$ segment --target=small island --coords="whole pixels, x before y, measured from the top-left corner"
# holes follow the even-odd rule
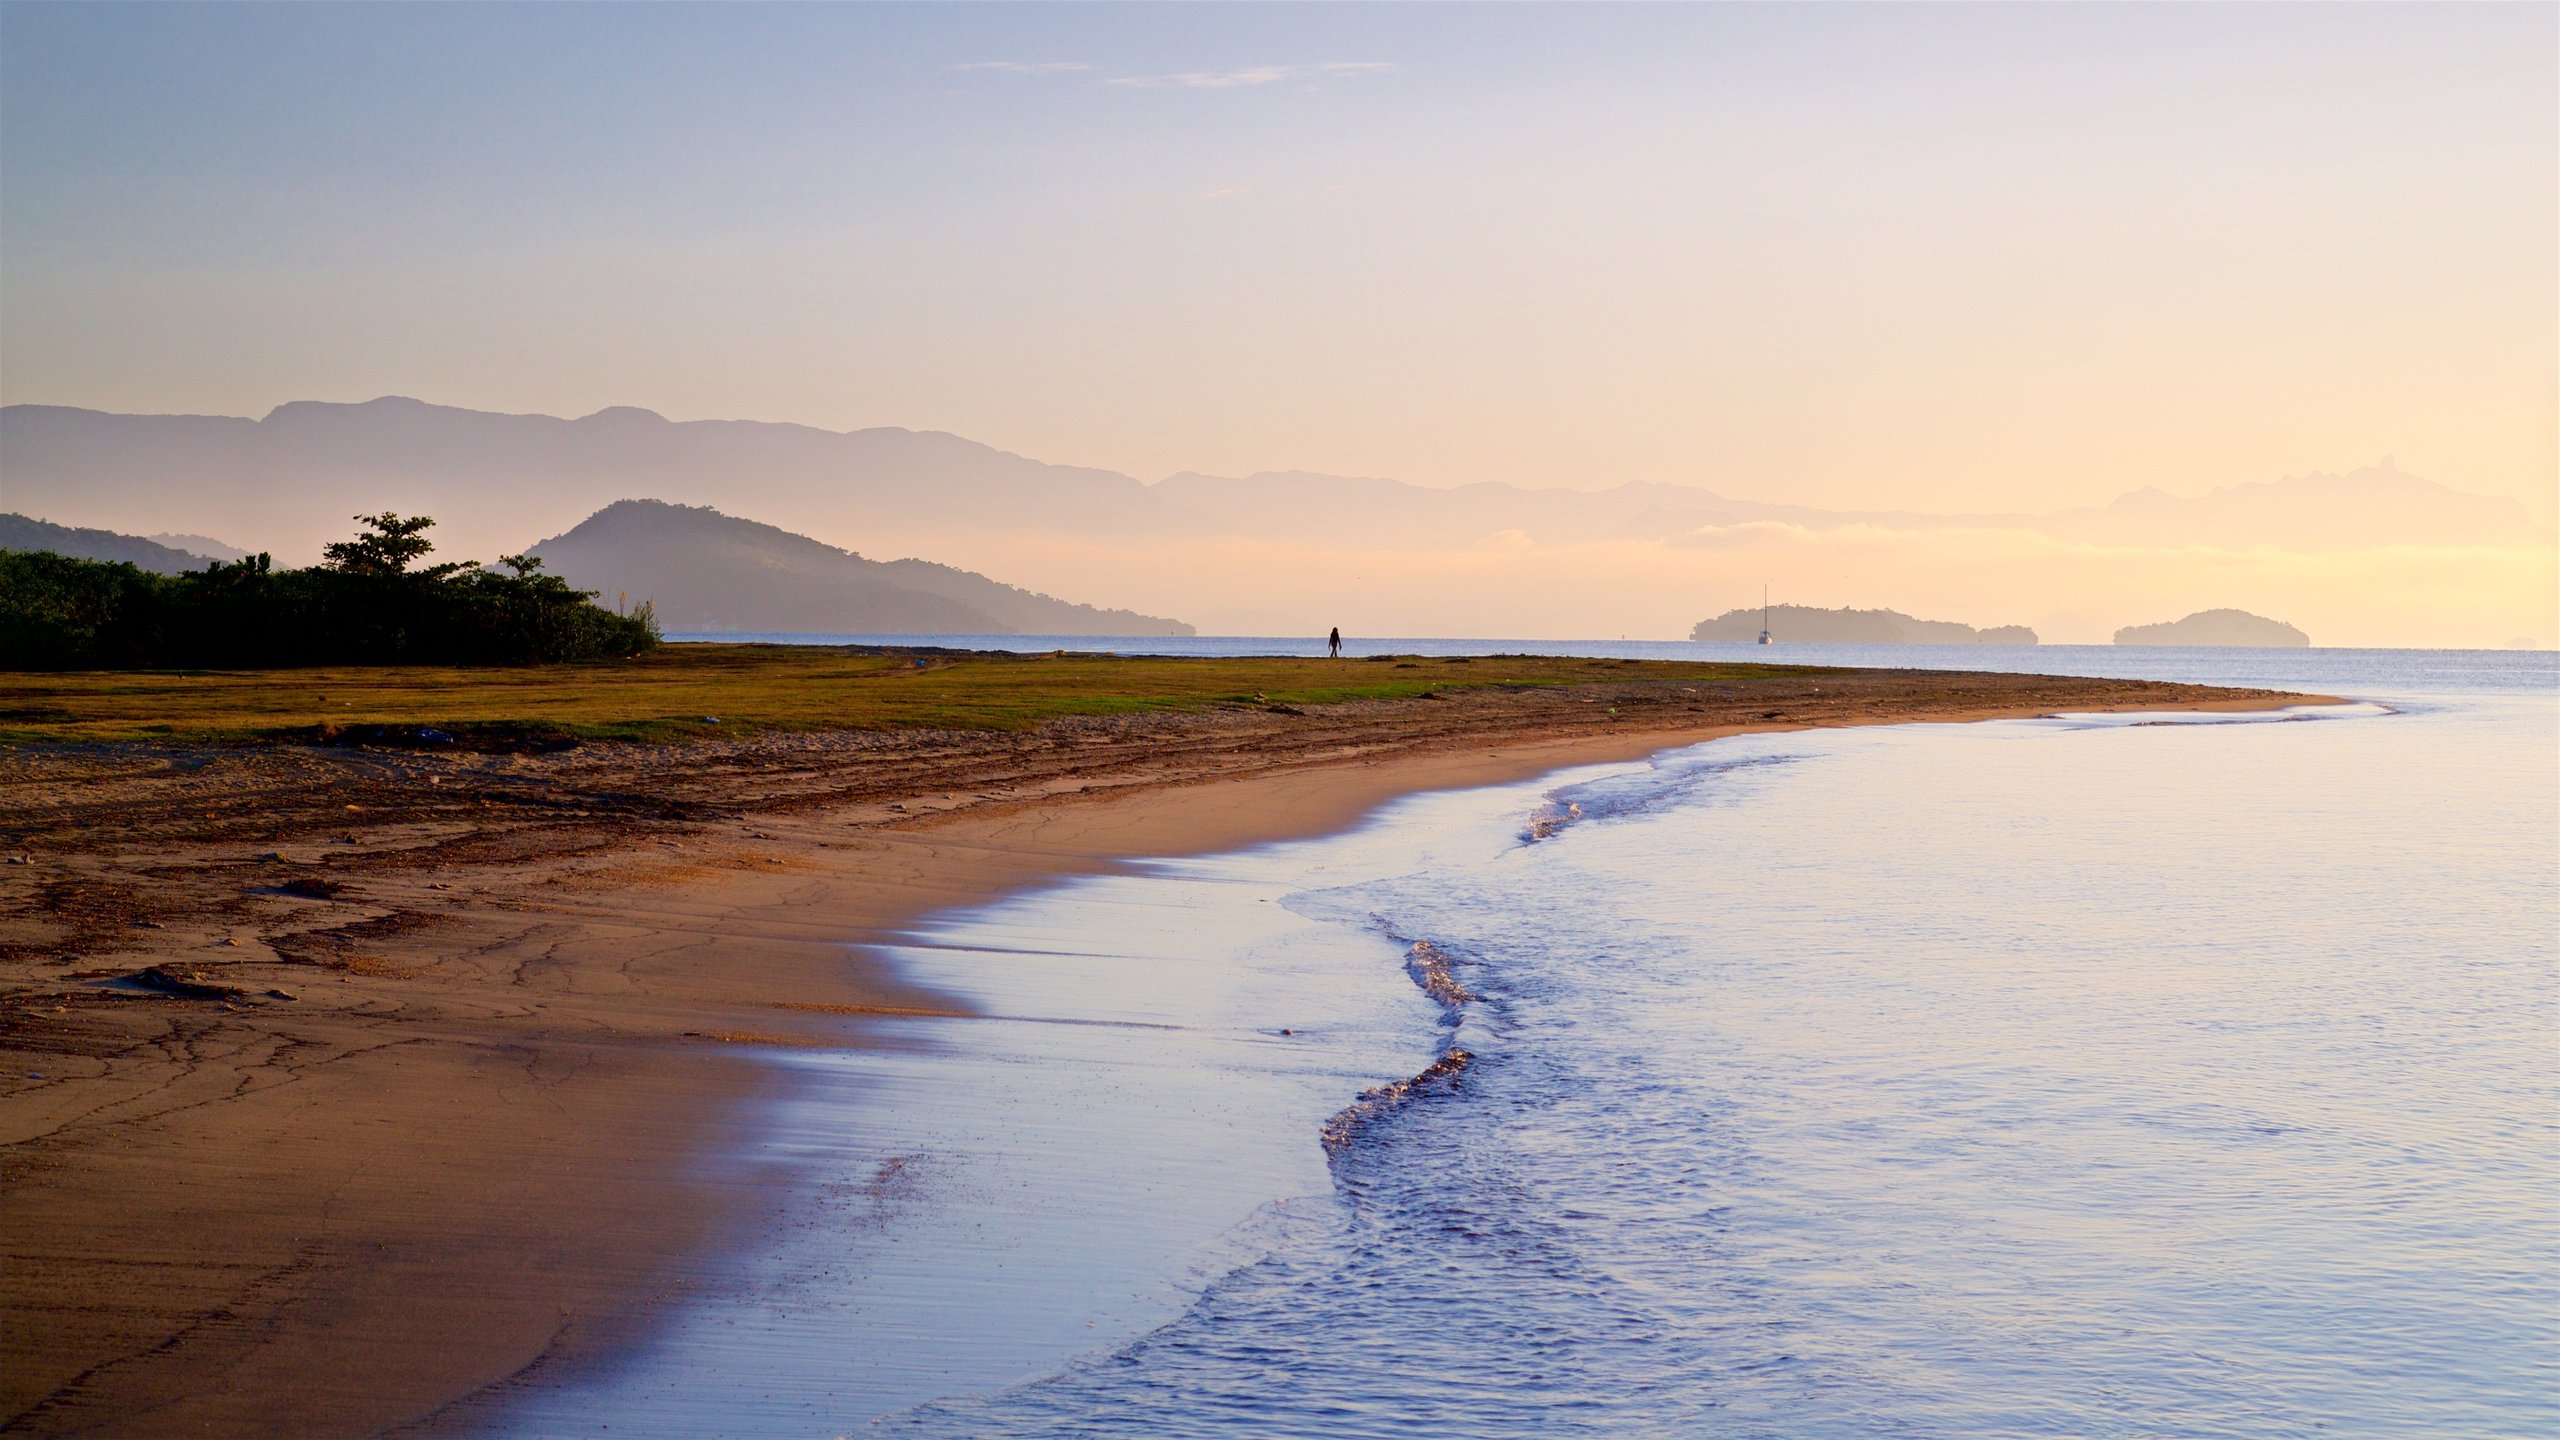
[[[2236,609],[2223,608],[2202,611],[2173,622],[2124,627],[2115,632],[2114,641],[2117,645],[2149,646],[2268,648],[2308,648],[2312,642],[2306,633],[2290,624]]]
[[[1749,643],[1759,640],[1766,615],[1766,627],[1777,642],[1860,644],[1979,644],[2033,646],[2039,639],[2031,628],[2013,625],[1980,629],[1957,622],[1921,620],[1893,610],[1822,609],[1802,605],[1740,608],[1694,625],[1690,639],[1697,642],[1726,641]]]

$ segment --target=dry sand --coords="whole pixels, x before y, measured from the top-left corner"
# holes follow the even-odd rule
[[[1134,857],[1202,853],[1338,829],[1405,792],[1493,783],[1754,729],[2115,709],[2265,709],[2314,697],[2043,677],[1867,672],[1735,700],[1691,687],[1633,687],[1325,707],[1302,715],[1230,714],[1061,722],[1034,733],[799,736],[675,749],[599,746],[552,756],[432,756],[278,746],[194,751],[123,747],[0,751],[0,837],[13,861],[0,874],[0,1429],[29,1434],[335,1435],[467,1426],[470,1396],[611,1351],[642,1331],[663,1299],[712,1275],[770,1209],[762,1180],[700,1163],[776,1082],[758,1044],[861,1044],[864,1011],[960,1014],[851,949],[928,913]]]

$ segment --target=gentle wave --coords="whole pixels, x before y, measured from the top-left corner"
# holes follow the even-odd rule
[[[1470,1051],[1452,1048],[1415,1076],[1370,1088],[1354,1103],[1330,1118],[1321,1129],[1320,1138],[1329,1151],[1339,1151],[1357,1142],[1370,1126],[1417,1098],[1454,1094],[1460,1078],[1476,1058]]]
[[[1690,749],[1648,763],[1643,769],[1598,778],[1548,792],[1518,835],[1523,844],[1551,839],[1574,824],[1638,818],[1668,808],[1699,802],[1707,788],[1768,768],[1793,763],[1796,755],[1766,754],[1734,758],[1710,758]]]

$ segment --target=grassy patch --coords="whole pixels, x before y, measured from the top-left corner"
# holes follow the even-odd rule
[[[461,749],[537,750],[586,741],[674,742],[773,731],[932,728],[1023,730],[1060,717],[1241,707],[1293,707],[1368,699],[1408,699],[1492,688],[1662,681],[1733,687],[1823,673],[1819,667],[1491,656],[1445,659],[1405,656],[1369,662],[1287,658],[1173,658],[868,651],[773,645],[676,644],[628,661],[496,669],[421,666],[240,671],[0,673],[0,741],[273,741],[441,748],[433,730]]]

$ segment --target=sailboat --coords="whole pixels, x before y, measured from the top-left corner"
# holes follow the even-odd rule
[[[1758,645],[1770,645],[1774,643],[1769,625],[1770,611],[1767,586],[1764,586],[1764,623],[1757,640]]]

